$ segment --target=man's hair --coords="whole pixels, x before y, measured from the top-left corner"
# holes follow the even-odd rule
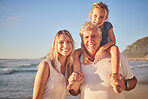
[[[102,35],[102,33],[101,28],[99,28],[95,25],[90,22],[86,22],[81,26],[80,31],[80,36],[82,40],[83,36],[83,32],[86,30],[91,29],[94,30],[92,29],[97,29],[100,36]]]

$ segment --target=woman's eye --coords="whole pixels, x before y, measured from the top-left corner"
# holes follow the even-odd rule
[[[64,42],[61,42],[63,41],[59,42],[61,44]]]

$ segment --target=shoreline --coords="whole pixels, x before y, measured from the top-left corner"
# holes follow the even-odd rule
[[[127,58],[128,61],[148,61],[148,58]]]

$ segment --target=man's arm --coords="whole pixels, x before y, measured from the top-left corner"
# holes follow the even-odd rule
[[[123,90],[128,91],[129,91],[135,88],[137,83],[137,80],[135,76],[131,79],[125,80],[125,84],[126,88]]]
[[[124,80],[121,74],[120,75],[119,80],[118,81],[114,81],[116,80],[112,77],[114,76],[110,76],[110,85],[112,86],[116,85],[120,87],[122,90],[129,91],[135,88],[137,83],[137,80],[135,76],[134,77],[130,79]]]

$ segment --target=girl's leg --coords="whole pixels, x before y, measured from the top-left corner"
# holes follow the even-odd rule
[[[107,50],[111,55],[111,67],[112,75],[115,80],[118,80],[119,78],[119,50],[117,46],[113,46],[111,47]],[[121,91],[119,87],[120,86],[115,86],[117,85],[113,86],[113,90],[117,93],[121,93]]]

